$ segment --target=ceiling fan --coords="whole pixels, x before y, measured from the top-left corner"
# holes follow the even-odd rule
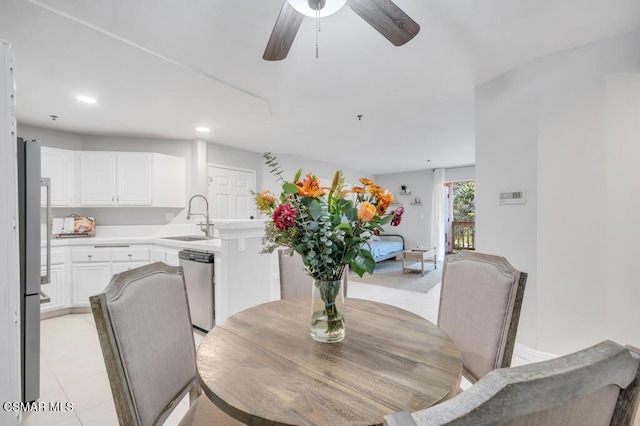
[[[305,15],[318,18],[326,16],[339,10],[345,3],[357,14],[392,43],[396,46],[400,46],[411,40],[420,31],[420,26],[390,0],[284,0],[282,8],[277,19],[263,56],[263,60],[274,61],[285,59]]]

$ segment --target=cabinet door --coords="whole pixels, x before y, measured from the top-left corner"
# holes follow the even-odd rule
[[[80,154],[80,201],[80,205],[109,206],[115,205],[116,201],[115,194],[115,155],[110,153],[100,152],[84,152]]]
[[[50,298],[49,302],[41,304],[41,312],[47,312],[66,307],[65,305],[64,290],[68,288],[64,284],[66,279],[65,274],[65,269],[64,265],[52,265],[50,279],[50,283],[41,285],[41,291]],[[45,272],[43,267],[43,273]]]
[[[120,153],[118,156],[117,180],[118,184],[118,193],[116,197],[117,205],[142,206],[149,206],[152,202],[152,156],[149,154],[138,154],[134,153],[130,154]]]
[[[111,264],[111,272],[113,275],[133,269],[139,267],[143,266],[148,265],[148,262],[115,262]]]
[[[113,248],[111,251],[111,258],[112,262],[144,262],[148,263],[150,255],[149,252],[149,247],[144,245],[140,246],[132,245],[128,247],[123,247]]]
[[[175,249],[167,249],[166,256],[166,264],[170,265],[171,266],[179,266],[179,258],[178,254],[179,250]]]
[[[41,304],[41,312],[49,312],[68,307],[70,298],[69,281],[70,281],[69,270],[66,257],[67,249],[60,247],[51,248],[51,268],[50,283],[41,285],[41,291],[51,298],[49,302]],[[41,250],[41,272],[44,276],[46,267],[46,249]]]
[[[101,293],[109,283],[111,279],[110,263],[86,263],[82,264],[72,264],[73,301],[73,305],[78,306],[88,306],[89,302],[89,297]]]
[[[41,176],[50,178],[51,182],[51,206],[69,206],[73,205],[73,151],[43,147],[41,150]]]
[[[186,207],[186,167],[184,158],[175,156],[153,153],[152,176],[153,182],[152,191],[153,205],[159,207],[171,207],[182,208]]]
[[[150,263],[160,262],[167,263],[167,252],[164,248],[154,247],[150,249]]]

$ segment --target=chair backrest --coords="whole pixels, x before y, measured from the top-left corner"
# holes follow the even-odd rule
[[[597,426],[601,425],[632,426],[637,410],[640,391],[640,355],[611,341],[605,341],[587,349],[562,357],[543,362],[511,368],[495,370],[477,382],[474,386],[450,400],[427,409],[411,413],[398,413],[385,416],[385,424],[389,426],[432,425],[475,425],[580,426],[584,425]]]
[[[201,392],[196,380],[195,347],[182,267],[172,267],[159,262],[115,275],[103,293],[91,297],[90,300],[120,424],[133,425],[144,425],[161,424],[188,391],[192,398]]]
[[[497,368],[509,367],[511,362],[527,275],[513,268],[505,258],[497,256],[473,252],[462,252],[455,255],[447,256],[444,263],[438,319],[438,326],[451,336],[461,353],[463,364],[463,373],[470,382],[474,383],[489,372]]]
[[[300,254],[291,251],[290,249],[279,249],[278,253],[281,299],[296,298],[311,298],[313,287],[313,278],[306,274],[304,264]],[[347,290],[349,270],[348,265],[345,269],[343,277],[343,293],[346,298]]]

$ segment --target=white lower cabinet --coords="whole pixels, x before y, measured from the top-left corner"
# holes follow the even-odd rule
[[[42,286],[43,292],[50,297],[50,301],[41,305],[41,312],[48,312],[71,307],[89,307],[89,297],[103,292],[111,280],[113,275],[154,262],[160,261],[173,266],[179,266],[178,253],[180,249],[144,244],[96,244],[94,245],[81,245],[69,247],[57,247],[52,250],[51,283]],[[45,259],[43,251],[43,264]],[[43,271],[46,266],[42,265]]]
[[[158,262],[162,262],[168,265],[173,266],[179,266],[179,260],[178,255],[179,249],[154,246],[154,247],[150,249],[150,263]]]
[[[48,312],[63,308],[66,306],[68,297],[65,297],[65,290],[67,290],[67,286],[65,284],[68,280],[66,276],[66,268],[64,264],[59,265],[52,265],[51,268],[50,283],[41,285],[41,292],[49,298],[49,302],[41,303],[41,312]],[[45,272],[43,267],[42,273]]]
[[[166,263],[167,259],[167,250],[163,248],[159,247],[152,247],[150,250],[150,263],[161,262]]]
[[[111,248],[99,246],[86,246],[71,249],[72,279],[72,306],[89,306],[89,296],[95,295],[103,291],[111,280]]]
[[[112,275],[113,275],[133,269],[138,267],[147,265],[150,262],[120,262],[116,263],[112,263],[111,267],[111,271]]]
[[[179,266],[179,259],[178,254],[179,250],[177,249],[167,249],[166,258],[166,264],[167,264],[171,266]]]
[[[101,293],[109,283],[111,279],[111,264],[102,262],[87,262],[89,263],[75,264],[72,265],[72,288],[73,286],[72,303],[73,306],[89,306],[89,297]]]
[[[139,246],[131,245],[126,247],[116,247],[112,248],[111,257],[112,261],[111,272],[114,275],[141,266],[148,265],[150,258],[150,250],[149,246]]]
[[[66,248],[53,248],[51,252],[51,261],[50,282],[47,284],[41,284],[41,292],[48,297],[49,301],[45,303],[41,303],[41,312],[48,312],[53,311],[67,307],[70,299],[69,290],[69,272],[66,260]],[[46,253],[43,249],[41,256],[41,274],[46,275]]]

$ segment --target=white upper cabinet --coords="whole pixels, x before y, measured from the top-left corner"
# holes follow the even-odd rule
[[[116,186],[115,182],[116,174],[116,155],[113,153],[101,152],[79,152],[79,162],[80,172],[78,178],[78,186],[80,189],[79,205],[101,206],[112,206],[116,205]]]
[[[154,153],[102,152],[78,152],[80,173],[78,177],[79,199],[79,204],[83,206],[151,206],[184,208],[186,204],[186,175],[185,160],[181,157],[172,156]]]
[[[182,157],[153,153],[153,174],[153,205],[159,207],[168,207],[185,208],[187,203],[186,196],[186,166],[185,159]]]
[[[116,202],[118,205],[139,206],[148,206],[152,205],[152,197],[153,193],[152,182],[152,165],[153,159],[152,154],[121,153],[117,155],[117,189]]]
[[[51,206],[70,206],[74,205],[74,193],[73,189],[74,175],[74,151],[46,147],[42,147],[41,152],[41,176],[50,178],[51,182]]]

